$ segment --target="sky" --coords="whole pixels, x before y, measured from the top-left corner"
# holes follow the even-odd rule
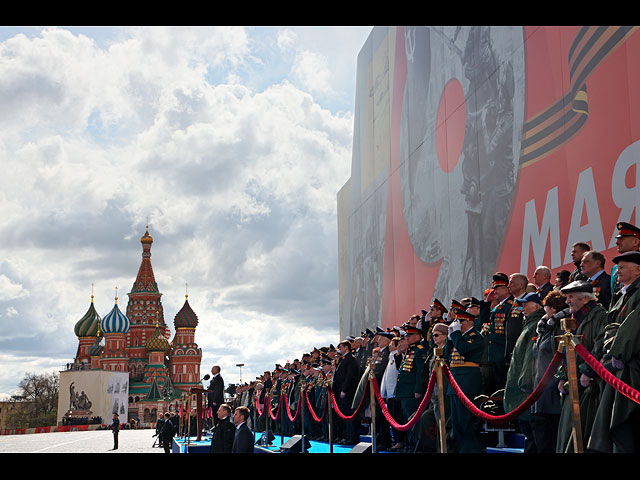
[[[14,393],[25,374],[57,372],[74,359],[78,343],[73,328],[89,307],[93,290],[95,307],[102,317],[114,307],[116,286],[122,311],[141,262],[141,238],[147,224],[154,239],[151,259],[162,300],[166,322],[174,333],[173,320],[187,297],[199,320],[194,339],[203,350],[202,374],[217,363],[227,384],[251,380],[268,369],[318,347],[339,342],[337,193],[350,176],[357,56],[372,28],[366,27],[228,27],[0,27],[0,333],[0,399]]]

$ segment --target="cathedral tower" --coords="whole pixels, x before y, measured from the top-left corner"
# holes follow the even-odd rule
[[[126,310],[127,316],[131,322],[131,326],[127,336],[127,352],[130,364],[129,368],[131,381],[142,381],[148,360],[148,350],[144,347],[155,331],[157,322],[161,332],[167,340],[171,334],[165,322],[161,297],[150,260],[153,237],[149,234],[148,225],[145,233],[140,239],[142,246],[142,260],[135,280],[131,290],[128,294],[129,298]]]

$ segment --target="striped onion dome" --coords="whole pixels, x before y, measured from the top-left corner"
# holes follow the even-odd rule
[[[147,340],[145,346],[146,350],[149,351],[163,352],[169,350],[170,346],[168,341],[160,328],[157,325],[154,332]]]
[[[98,330],[101,319],[96,310],[92,300],[89,308],[82,318],[77,322],[74,328],[74,332],[77,337],[94,337],[98,336]]]
[[[104,349],[104,347],[100,342],[102,337],[98,337],[94,343],[93,343],[89,349],[89,355],[92,356],[100,356]]]
[[[104,334],[115,333],[124,333],[128,332],[130,326],[130,322],[126,315],[121,312],[116,302],[113,308],[102,320],[101,325],[101,329]]]
[[[196,328],[198,321],[197,316],[190,306],[187,299],[184,304],[180,311],[176,315],[174,321],[174,326],[177,328]]]

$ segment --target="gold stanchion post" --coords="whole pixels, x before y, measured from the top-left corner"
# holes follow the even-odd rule
[[[575,347],[571,330],[576,329],[576,323],[574,318],[566,318],[561,320],[561,324],[565,332],[560,347],[565,346],[565,356],[568,370],[569,392],[572,410],[573,425],[572,430],[574,452],[579,453],[584,453],[583,440],[579,403],[579,398],[577,372],[575,352]]]
[[[442,370],[444,361],[443,357],[444,349],[439,347],[435,349],[436,356],[435,363],[436,376],[438,391],[439,422],[440,449],[441,453],[447,453],[446,442],[446,426],[445,428],[446,420],[445,415],[444,394]]]
[[[376,435],[376,412],[375,395],[373,387],[374,371],[372,364],[371,359],[368,360],[369,366],[369,371],[368,375],[370,396],[370,404],[371,424],[370,424],[372,443],[372,452],[377,454]]]

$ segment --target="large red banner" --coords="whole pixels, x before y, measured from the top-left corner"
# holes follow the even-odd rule
[[[639,104],[640,37],[635,27],[403,27],[374,30],[360,53],[352,176],[340,207],[347,219],[341,241],[341,322],[343,333],[356,333],[367,327],[399,325],[437,297],[445,303],[467,296],[481,296],[494,271],[532,275],[537,265],[548,265],[554,273],[562,269],[573,270],[570,253],[573,242],[587,242],[609,260],[615,255],[616,222],[639,223],[640,185]]]

